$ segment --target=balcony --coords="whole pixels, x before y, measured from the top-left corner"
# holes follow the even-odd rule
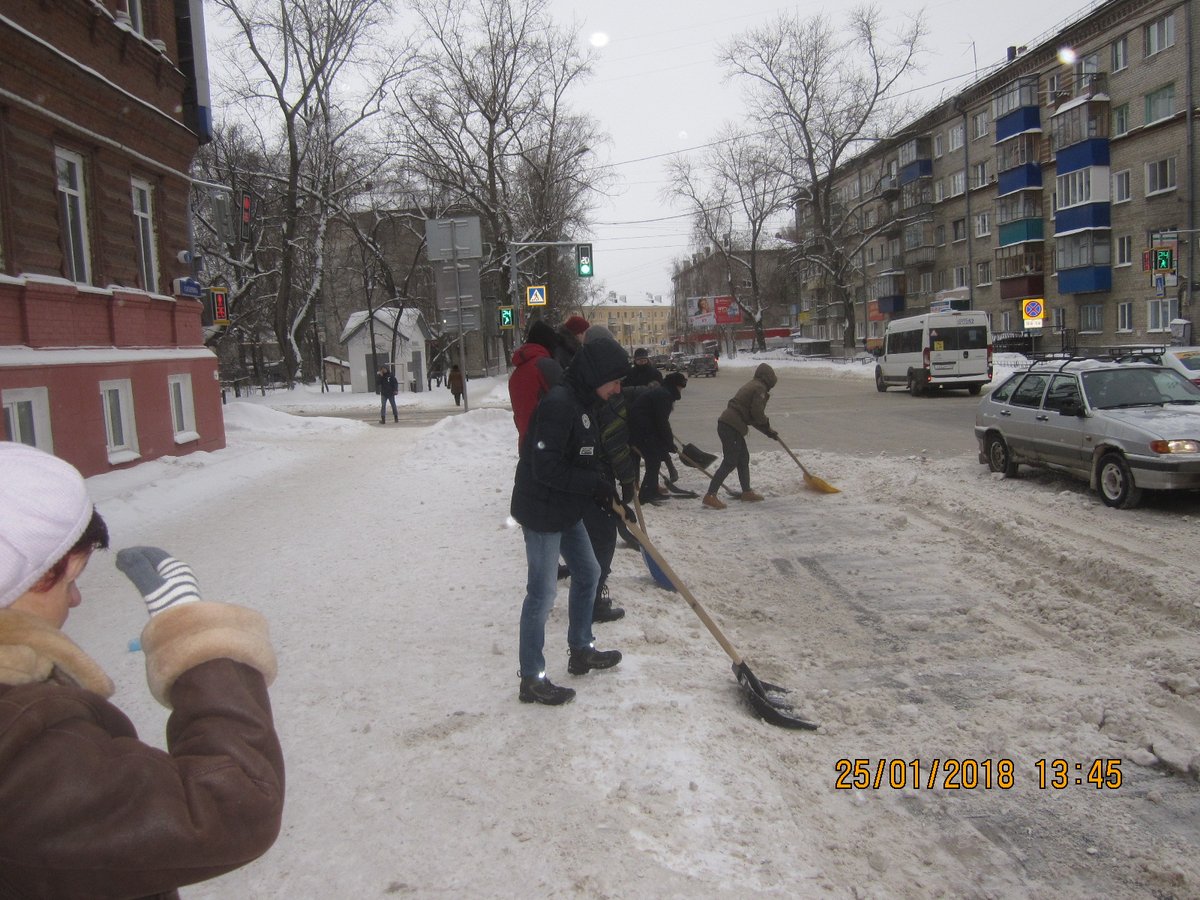
[[[882,198],[886,200],[895,198],[900,189],[899,181],[896,175],[889,174],[883,176],[879,181],[877,194]]]
[[[906,268],[921,268],[932,266],[936,260],[936,247],[926,245],[904,250],[904,262]]]

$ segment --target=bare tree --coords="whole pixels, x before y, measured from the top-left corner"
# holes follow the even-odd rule
[[[548,0],[423,0],[412,5],[421,23],[422,48],[411,74],[395,93],[396,113],[405,125],[406,162],[447,205],[479,214],[492,254],[481,262],[483,273],[500,271],[506,294],[514,274],[506,269],[508,242],[557,241],[583,228],[595,175],[586,165],[601,136],[592,120],[569,109],[569,91],[590,72],[590,56],[580,54],[578,31],[557,26],[550,17]],[[543,261],[542,272],[552,265]]]
[[[855,310],[851,300],[856,282],[861,280],[862,209],[843,201],[835,190],[835,174],[872,135],[889,134],[910,112],[897,103],[897,84],[916,68],[926,31],[923,13],[914,16],[893,32],[886,31],[883,14],[877,6],[861,6],[849,11],[844,27],[839,29],[826,15],[802,19],[795,14],[782,14],[774,23],[742,34],[721,50],[721,60],[731,74],[746,80],[752,116],[789,156],[799,220],[805,221],[813,239],[800,246],[801,261],[822,271],[834,299],[843,311],[843,340],[852,349],[855,339]]]
[[[263,242],[272,243],[277,261],[271,319],[288,380],[294,378],[304,360],[320,367],[319,352],[304,355],[301,348],[321,297],[327,224],[343,205],[342,195],[355,192],[361,180],[368,177],[372,166],[353,159],[351,147],[365,145],[366,125],[379,114],[391,81],[403,73],[396,54],[380,44],[379,36],[387,33],[393,0],[211,0],[237,28],[239,38],[228,54],[233,81],[229,88],[242,116],[258,130],[262,158],[282,161],[259,173],[246,173],[271,181],[273,195],[265,205],[277,211],[276,231],[264,228]]]
[[[786,160],[775,143],[739,134],[732,126],[726,125],[724,131],[710,148],[699,166],[681,155],[668,162],[669,185],[665,192],[668,197],[683,201],[692,213],[694,230],[701,243],[715,247],[724,264],[729,294],[738,300],[740,309],[749,313],[755,330],[755,349],[765,349],[764,315],[768,306],[763,290],[764,239],[770,239],[770,225],[790,204],[793,195],[792,178],[785,165]]]

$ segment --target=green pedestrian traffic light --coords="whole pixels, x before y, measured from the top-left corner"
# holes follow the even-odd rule
[[[498,308],[499,316],[499,327],[503,329],[508,329],[513,328],[515,324],[514,309],[512,306],[503,306]]]
[[[577,244],[575,248],[576,252],[577,273],[579,277],[593,277],[593,267],[592,244]]]

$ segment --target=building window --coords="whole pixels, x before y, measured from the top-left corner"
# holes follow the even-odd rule
[[[943,134],[940,132],[934,136],[934,154],[935,158],[941,158],[944,154],[945,139]]]
[[[1144,55],[1148,57],[1156,54],[1174,45],[1175,40],[1174,27],[1174,15],[1171,13],[1143,27]]]
[[[11,389],[0,392],[0,401],[2,405],[5,434],[8,440],[24,443],[53,454],[53,444],[51,431],[47,387]]]
[[[1111,70],[1113,73],[1118,72],[1128,67],[1128,35],[1123,35],[1116,39],[1111,46]]]
[[[1080,307],[1080,330],[1083,332],[1103,332],[1103,304],[1093,304]]]
[[[1122,235],[1117,238],[1117,243],[1116,266],[1128,266],[1132,264],[1132,235]]]
[[[1086,168],[1056,177],[1057,208],[1063,209],[1093,201],[1092,180],[1092,168]],[[1102,198],[1096,197],[1097,202]]]
[[[1066,269],[1090,266],[1108,266],[1111,262],[1111,242],[1108,231],[1085,231],[1055,239],[1056,262],[1056,270],[1060,271]]]
[[[88,242],[88,222],[83,160],[79,154],[56,147],[57,184],[60,224],[63,233],[64,265],[66,276],[77,283],[90,283],[90,254]]]
[[[1165,332],[1170,330],[1170,323],[1172,319],[1178,317],[1178,298],[1153,298],[1148,303],[1147,330],[1153,332]]]
[[[977,264],[977,285],[981,286],[990,285],[992,282],[991,265],[991,261],[985,261]]]
[[[1146,95],[1144,99],[1145,103],[1145,123],[1150,124],[1171,117],[1174,112],[1174,83],[1164,86]]]
[[[989,134],[989,118],[986,110],[972,115],[972,139],[978,139]]]
[[[948,149],[952,152],[956,150],[961,149],[964,143],[964,127],[960,124],[951,127],[949,130],[949,142]]]
[[[1133,301],[1123,301],[1117,304],[1118,323],[1117,332],[1133,332]]]
[[[130,21],[130,26],[132,30],[140,34],[145,34],[145,26],[143,4],[143,0],[126,0],[126,6]]]
[[[1052,106],[1056,103],[1059,86],[1059,79],[1058,74],[1048,74],[1046,80],[1046,101],[1047,105]]]
[[[956,266],[954,269],[954,288],[967,287],[968,271],[966,266]]]
[[[1065,309],[1062,307],[1053,307],[1049,310],[1051,326],[1056,329],[1061,330],[1065,327]]]
[[[153,218],[153,191],[151,185],[143,179],[133,178],[131,182],[132,208],[134,219],[137,255],[142,288],[153,293],[158,290],[158,267],[156,235]]]
[[[985,186],[989,183],[989,176],[987,170],[987,161],[973,164],[972,169],[972,188],[979,188]]]
[[[944,179],[938,179],[934,184],[934,202],[942,202],[945,198],[945,188]]]
[[[952,239],[956,242],[966,239],[966,220],[961,218],[952,221]]]
[[[1176,174],[1175,157],[1171,157],[1146,164],[1146,189],[1145,193],[1147,197],[1159,193],[1174,190],[1176,186]]]
[[[199,436],[196,430],[191,375],[185,373],[168,376],[168,387],[175,443],[183,443],[198,440]]]
[[[1129,104],[1126,103],[1112,109],[1112,118],[1111,129],[1113,137],[1118,137],[1127,134],[1129,130]]]
[[[940,224],[935,227],[935,242],[937,246],[944,246],[946,242],[946,230],[944,224]]]
[[[985,237],[991,234],[990,223],[990,214],[987,212],[981,212],[976,217],[976,226],[975,231],[976,237]]]
[[[930,294],[933,290],[933,272],[922,272],[920,279],[920,292],[924,294]]]
[[[1131,199],[1130,170],[1124,170],[1113,174],[1112,201],[1115,204],[1127,202]]]
[[[951,174],[950,178],[949,197],[956,197],[965,193],[965,182],[966,176],[965,169]]]
[[[109,462],[114,464],[131,461],[139,457],[131,382],[127,379],[117,380],[100,382],[99,386],[101,395],[106,432],[106,438]]]

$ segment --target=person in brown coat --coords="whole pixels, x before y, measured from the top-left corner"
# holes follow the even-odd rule
[[[107,526],[91,504],[82,476],[66,462],[23,444],[0,442],[0,806],[0,896],[71,898],[179,897],[176,888],[209,879],[249,863],[269,849],[279,832],[284,798],[284,763],[266,691],[277,669],[264,618],[247,608],[202,600],[190,568],[156,547],[122,549],[116,563],[142,594],[151,617],[141,636],[150,691],[169,710],[165,751],[141,742],[129,718],[109,701],[115,687],[102,668],[61,630],[71,609],[83,602],[77,583],[94,550],[108,546]]]
[[[465,391],[465,379],[458,365],[453,365],[447,377],[447,384],[453,395],[456,406],[460,406],[462,397]]]
[[[777,376],[770,364],[762,363],[757,367],[751,380],[739,389],[718,418],[717,432],[722,446],[723,458],[712,478],[707,492],[702,501],[704,506],[715,509],[724,509],[727,505],[716,495],[727,475],[736,467],[741,487],[740,500],[754,502],[764,498],[750,488],[749,453],[746,438],[750,426],[754,427],[773,440],[778,437],[765,412],[770,390],[777,384]]]

